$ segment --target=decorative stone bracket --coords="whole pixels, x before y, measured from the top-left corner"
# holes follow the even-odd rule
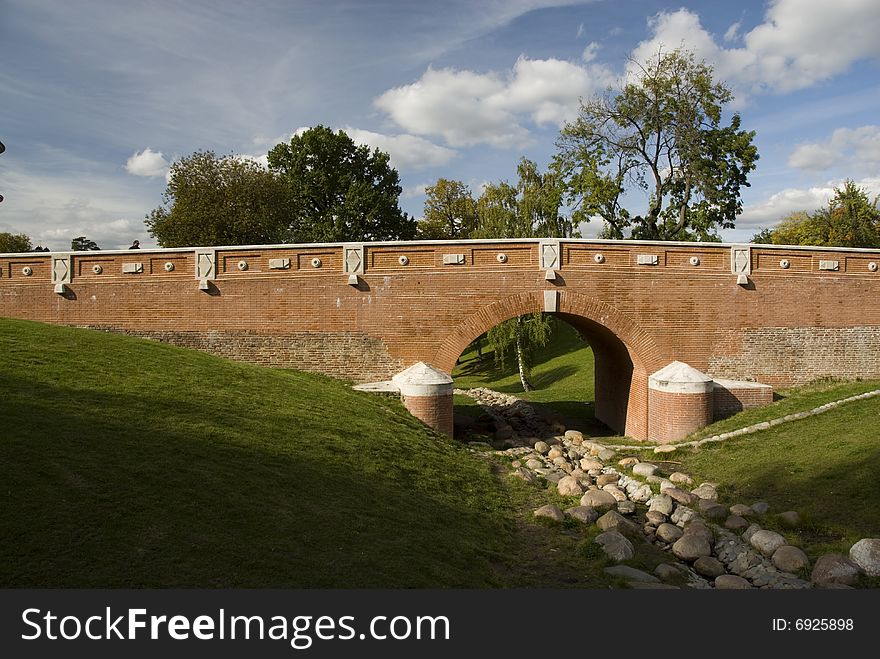
[[[731,273],[737,276],[737,284],[744,286],[748,284],[751,273],[751,247],[737,247],[735,246],[731,248]]]
[[[210,290],[210,280],[216,278],[216,254],[214,249],[195,249],[196,271],[196,278],[199,282],[199,289],[205,291]]]
[[[54,287],[54,292],[63,295],[67,292],[66,285],[71,283],[72,279],[72,258],[70,253],[60,253],[52,255],[52,267],[51,274]]]

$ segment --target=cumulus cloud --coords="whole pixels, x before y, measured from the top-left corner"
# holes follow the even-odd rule
[[[162,153],[154,151],[148,147],[142,151],[134,153],[126,162],[125,168],[128,173],[136,176],[149,177],[158,177],[165,176],[169,167],[169,163],[164,157]]]
[[[739,47],[726,48],[718,45],[714,36],[703,27],[698,15],[685,8],[672,12],[662,12],[649,20],[652,37],[638,44],[632,55],[641,62],[655,55],[660,47],[673,49],[683,45],[714,65],[719,78],[730,81],[741,92],[773,91],[782,93],[804,88],[847,70],[855,61],[880,57],[880,40],[875,38],[880,29],[880,17],[875,0],[840,0],[830,3],[825,0],[777,0],[769,5],[762,23],[743,35]],[[723,35],[727,42],[739,41],[739,24],[735,24]]]
[[[823,185],[806,188],[788,188],[774,194],[764,201],[745,206],[742,213],[736,220],[737,229],[771,227],[788,215],[796,211],[803,211],[812,212],[826,205],[834,195],[835,190],[842,186],[842,181],[838,180],[829,182]],[[869,177],[856,181],[857,185],[866,189],[870,197],[880,194],[880,177]]]
[[[355,143],[378,149],[389,154],[392,166],[398,169],[407,168],[418,169],[433,166],[444,165],[454,158],[458,154],[455,150],[437,145],[423,138],[408,134],[388,135],[347,126],[343,129]]]
[[[801,144],[794,150],[788,160],[789,166],[802,169],[820,171],[825,170],[845,161],[850,169],[869,167],[876,167],[880,162],[880,125],[867,125],[855,129],[843,128],[836,129],[825,142]]]
[[[549,123],[560,124],[577,116],[580,98],[606,86],[614,77],[604,66],[590,64],[582,65],[558,59],[535,60],[520,56],[511,70],[502,75],[496,72],[481,73],[465,70],[428,68],[417,82],[386,91],[375,100],[376,106],[388,113],[396,123],[412,134],[440,136],[452,147],[465,147],[483,143],[502,148],[523,147],[531,141],[527,121],[541,126]]]

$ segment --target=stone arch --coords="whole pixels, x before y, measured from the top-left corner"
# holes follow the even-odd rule
[[[662,367],[663,359],[652,336],[638,325],[634,320],[611,305],[586,295],[560,289],[557,316],[576,328],[592,347],[595,355],[596,417],[614,430],[638,439],[646,439],[648,432],[648,412],[647,381],[649,373]],[[435,354],[432,363],[446,372],[451,372],[461,354],[474,339],[503,321],[525,314],[544,311],[543,290],[513,295],[480,308],[456,326],[445,339]]]

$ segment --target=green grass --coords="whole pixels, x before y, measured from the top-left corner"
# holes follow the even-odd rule
[[[529,393],[523,391],[516,366],[512,360],[501,367],[495,364],[492,349],[484,349],[482,359],[478,361],[476,351],[471,351],[463,354],[459,364],[453,372],[455,387],[463,389],[481,387],[487,387],[501,392],[513,394],[532,403],[536,409],[547,416],[560,418],[565,424],[593,435],[606,435],[612,432],[594,419],[594,366],[592,349],[580,337],[574,328],[558,320],[548,344],[536,352],[531,378],[535,389]],[[457,396],[455,400],[456,411],[468,414],[467,410],[461,409],[462,401]],[[465,407],[472,404],[464,402]]]
[[[770,405],[749,409],[705,427],[687,439],[697,439],[727,432],[765,421],[808,410],[834,400],[839,400],[880,388],[880,381],[864,381],[860,380],[847,382],[828,379],[817,381],[803,386],[779,390],[776,394],[778,399]]]
[[[237,363],[153,342],[90,331],[0,319],[0,587],[481,587],[501,584],[496,566],[512,543],[514,506],[490,464],[421,425],[396,400],[354,392],[330,378]]]
[[[784,424],[750,435],[705,445],[695,452],[680,450],[670,455],[699,480],[720,482],[723,486],[722,495],[726,501],[750,504],[758,500],[768,501],[772,513],[795,509],[805,518],[804,535],[818,548],[844,550],[860,537],[880,537],[880,490],[876,486],[880,465],[880,397],[850,403],[820,415]],[[825,398],[816,399],[812,393],[805,393],[811,406],[835,399],[841,389],[833,388]]]

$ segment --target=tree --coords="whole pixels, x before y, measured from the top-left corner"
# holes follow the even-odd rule
[[[477,204],[479,224],[472,236],[478,238],[508,238],[569,237],[573,234],[571,224],[560,216],[561,192],[557,178],[551,173],[540,174],[535,163],[523,158],[517,168],[518,180],[516,187],[504,182],[486,186]],[[522,387],[526,391],[531,391],[530,371],[535,350],[547,343],[551,332],[550,317],[542,313],[535,313],[502,322],[488,331],[487,340],[493,348],[496,362],[503,366],[511,354],[515,357]]]
[[[163,195],[164,205],[151,211],[145,220],[149,231],[163,247],[286,243],[292,237],[289,228],[290,218],[285,187],[278,178],[253,161],[235,156],[219,157],[211,150],[196,152],[171,164],[166,190]]]
[[[100,250],[100,247],[93,241],[84,236],[74,238],[71,242],[71,251],[93,251]]]
[[[14,234],[7,232],[0,232],[0,253],[18,253],[31,251],[32,245],[30,238],[24,234]]]
[[[440,178],[435,184],[426,188],[426,199],[424,207],[424,217],[418,224],[418,238],[431,240],[458,239],[467,239],[477,226],[477,205],[467,185],[460,181]]]
[[[289,144],[277,144],[268,155],[270,169],[282,179],[289,194],[289,212],[294,221],[291,227],[296,241],[315,242],[386,240],[414,238],[417,223],[399,209],[398,200],[402,191],[397,171],[390,166],[388,154],[376,149],[371,152],[367,146],[357,146],[343,130],[333,133],[329,128],[319,125],[293,137]]]
[[[693,54],[679,50],[662,52],[645,64],[633,62],[633,72],[618,92],[609,91],[582,103],[578,118],[564,126],[557,141],[558,152],[552,169],[565,181],[565,200],[573,209],[572,217],[576,225],[597,216],[606,222],[603,237],[624,238],[628,230],[632,238],[663,240],[704,239],[716,236],[718,228],[733,228],[736,215],[742,211],[740,192],[759,157],[753,142],[755,133],[742,130],[739,114],[733,114],[728,125],[722,123],[722,108],[734,98],[726,86],[713,80],[711,66],[694,60]],[[647,207],[643,215],[634,215],[623,206],[623,195],[633,187],[648,195]]]
[[[804,211],[797,211],[784,218],[773,229],[765,229],[754,237],[752,241],[776,244],[852,247],[880,247],[880,209],[878,205],[879,197],[871,201],[866,190],[860,188],[851,180],[846,180],[842,186],[836,190],[827,207],[811,213]]]

